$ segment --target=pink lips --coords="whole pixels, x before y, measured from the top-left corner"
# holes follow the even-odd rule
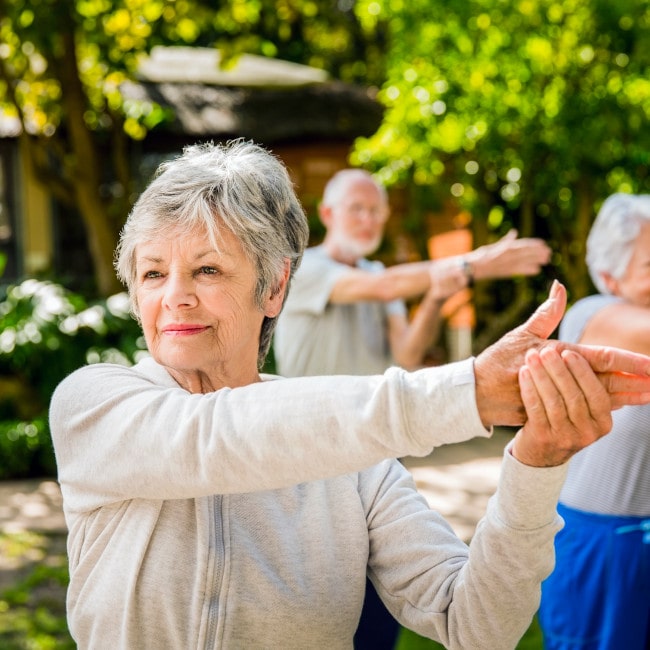
[[[174,336],[189,336],[202,333],[208,329],[206,326],[191,324],[173,324],[164,327],[162,331],[165,335]]]

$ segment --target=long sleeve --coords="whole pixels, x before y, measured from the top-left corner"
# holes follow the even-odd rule
[[[511,650],[524,633],[539,605],[541,581],[550,574],[554,565],[554,536],[563,524],[556,510],[558,496],[567,471],[567,465],[550,468],[534,468],[521,464],[506,449],[498,489],[491,499],[469,547],[463,545],[440,514],[429,509],[423,498],[415,499],[412,477],[398,464],[382,464],[363,473],[360,493],[366,506],[370,540],[369,572],[378,592],[394,615],[407,627],[441,642],[450,650]]]
[[[50,419],[62,487],[68,511],[85,511],[119,500],[134,498],[172,499],[273,489],[361,470],[385,458],[426,454],[439,445],[490,434],[482,425],[475,405],[472,360],[408,374],[394,367],[382,375],[370,377],[321,377],[273,380],[203,395],[191,394],[178,387],[160,365],[148,360],[133,368],[107,364],[90,365],[75,372],[59,385],[51,402]]]

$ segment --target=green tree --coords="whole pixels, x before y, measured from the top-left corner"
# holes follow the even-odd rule
[[[391,24],[386,79],[379,96],[387,108],[383,124],[374,137],[358,142],[354,161],[375,168],[387,183],[410,183],[424,201],[434,205],[452,199],[472,213],[475,239],[480,243],[491,234],[513,224],[525,235],[536,234],[551,240],[555,254],[553,262],[575,298],[591,290],[584,264],[584,241],[599,202],[613,191],[648,191],[650,151],[650,7],[641,0],[589,0],[449,0],[443,3],[426,0],[361,0],[356,8],[365,21],[382,20]],[[513,301],[525,308],[526,301]]]
[[[325,0],[286,0],[274,3],[268,0],[230,0],[218,3],[194,0],[0,0],[0,115],[17,117],[22,125],[22,141],[37,177],[61,204],[77,212],[84,224],[99,294],[107,296],[119,289],[111,263],[118,232],[134,199],[133,174],[130,168],[129,141],[143,139],[148,130],[164,122],[169,116],[155,104],[123,99],[119,88],[126,79],[133,79],[139,57],[158,44],[217,45],[231,58],[243,50],[321,66],[348,80],[378,76],[380,43],[364,33],[350,6],[341,8]]]

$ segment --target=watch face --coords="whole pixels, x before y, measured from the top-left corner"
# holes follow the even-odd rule
[[[461,263],[462,269],[467,279],[468,286],[471,287],[474,281],[473,273],[471,265],[465,258],[462,258]]]

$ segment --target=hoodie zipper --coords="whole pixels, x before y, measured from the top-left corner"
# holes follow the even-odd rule
[[[223,585],[225,561],[225,549],[223,525],[223,497],[218,495],[209,496],[210,524],[209,528],[210,538],[208,542],[208,550],[210,554],[209,563],[211,567],[212,579],[205,582],[213,586],[206,595],[209,599],[208,610],[208,626],[206,636],[206,650],[217,648],[217,636],[220,602],[220,597]]]

